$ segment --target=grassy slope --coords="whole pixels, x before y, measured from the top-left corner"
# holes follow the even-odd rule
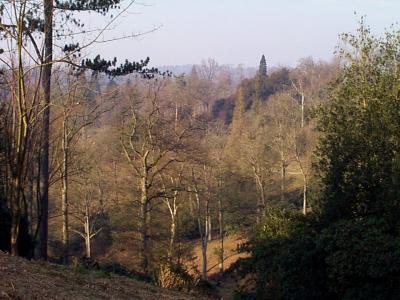
[[[113,275],[109,276],[98,272],[90,272],[80,273],[70,268],[58,265],[43,262],[31,261],[16,257],[9,256],[0,252],[0,299],[193,299],[196,297],[162,289],[153,285],[127,278]]]
[[[224,241],[224,249],[225,247],[224,256],[225,257],[224,264],[224,268],[227,269],[235,262],[240,258],[247,257],[248,255],[244,253],[237,254],[237,246],[246,242],[246,238],[242,235],[238,234],[233,234],[226,237]],[[216,250],[220,248],[220,241],[217,237],[208,243],[207,259],[208,265],[208,275],[211,276],[216,275],[219,271],[219,259],[218,254]],[[197,259],[195,261],[195,266],[199,272],[201,271],[202,261],[201,247],[198,241],[194,249],[194,254]]]

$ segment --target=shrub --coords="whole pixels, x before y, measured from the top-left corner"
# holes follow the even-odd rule
[[[190,291],[194,287],[195,281],[193,277],[189,273],[183,265],[179,264],[164,263],[166,264],[161,264],[155,272],[155,280],[156,284],[163,288],[174,289],[181,291]]]

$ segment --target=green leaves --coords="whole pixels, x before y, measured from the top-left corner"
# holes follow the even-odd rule
[[[314,214],[302,217],[293,212],[275,210],[269,211],[264,223],[258,227],[246,247],[253,256],[243,266],[257,275],[257,298],[265,299],[397,299],[399,294],[400,274],[400,237],[399,233],[400,197],[400,87],[400,32],[395,30],[389,31],[381,38],[374,37],[362,19],[357,34],[342,34],[344,45],[338,52],[343,60],[340,76],[331,86],[329,94],[329,104],[320,110],[318,128],[321,134],[317,150],[318,162],[315,169],[320,187],[319,201],[313,208]]]
[[[397,66],[399,62],[395,54],[400,50],[399,35],[395,32],[386,34],[383,38],[377,38],[371,35],[368,27],[362,23],[357,35],[345,34],[343,38],[346,48],[341,49],[340,53],[345,63],[340,76],[332,86],[330,97],[331,103],[321,112],[319,128],[322,133],[317,152],[319,159],[319,163],[317,167],[324,191],[321,197],[321,207],[330,221],[346,218],[380,214],[397,214],[400,210],[394,198],[392,191],[399,188],[394,186],[392,173],[395,154],[399,151],[399,120],[397,114],[400,108],[400,100],[397,94],[400,80],[400,72]]]

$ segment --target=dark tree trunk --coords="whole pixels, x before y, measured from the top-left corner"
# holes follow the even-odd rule
[[[44,41],[44,61],[42,82],[43,94],[43,103],[44,107],[43,109],[42,140],[40,178],[41,211],[41,216],[39,236],[39,245],[38,254],[40,258],[46,260],[47,256],[48,226],[48,202],[49,180],[49,133],[50,111],[51,76],[52,74],[52,48],[53,42],[52,38],[53,32],[53,0],[44,0],[44,32],[45,36]]]

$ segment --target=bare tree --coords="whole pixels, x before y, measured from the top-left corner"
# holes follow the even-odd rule
[[[84,177],[84,186],[82,186],[83,194],[83,199],[82,199],[76,203],[72,203],[73,213],[72,211],[72,216],[77,220],[80,225],[81,229],[77,228],[78,229],[72,228],[73,233],[74,232],[83,238],[85,243],[85,256],[90,259],[92,256],[92,239],[104,229],[99,225],[99,222],[103,216],[104,207],[99,199],[95,199],[96,189],[94,185],[90,183],[88,179]]]
[[[138,86],[129,97],[127,107],[123,119],[122,137],[121,138],[123,150],[133,172],[138,179],[139,200],[138,202],[140,209],[140,233],[142,260],[142,266],[145,273],[149,272],[150,250],[150,222],[151,204],[154,200],[163,196],[162,185],[157,181],[160,175],[167,171],[176,163],[183,159],[177,156],[177,151],[183,148],[183,142],[188,132],[188,128],[179,128],[175,131],[174,121],[175,114],[164,114],[161,109],[162,102],[160,98],[164,82],[156,80],[148,83],[144,94],[140,94]]]
[[[57,89],[53,93],[55,98],[52,104],[57,110],[54,111],[55,119],[60,121],[61,159],[55,169],[60,171],[61,189],[62,232],[63,258],[63,262],[67,265],[69,254],[69,224],[68,220],[69,212],[68,208],[69,204],[68,198],[69,182],[69,177],[74,175],[80,172],[79,168],[73,167],[72,160],[77,159],[73,156],[75,146],[79,141],[84,129],[95,122],[108,108],[102,106],[86,98],[90,87],[85,79],[85,73],[78,77],[70,73],[70,70],[66,70],[66,75],[62,71],[60,77],[56,78]],[[57,109],[61,111],[59,116]]]
[[[271,140],[272,138],[272,151],[276,153],[278,164],[278,168],[280,175],[280,186],[281,202],[285,199],[287,175],[287,169],[289,165],[293,160],[294,155],[293,152],[293,145],[291,141],[292,131],[296,128],[298,120],[298,114],[295,105],[288,95],[284,93],[279,93],[269,99],[266,109],[270,121],[269,125],[272,133]]]
[[[192,185],[188,191],[193,193],[195,197],[195,211],[197,224],[201,241],[202,263],[201,273],[204,280],[207,280],[208,276],[207,271],[207,256],[208,236],[208,232],[209,228],[207,225],[207,218],[208,216],[206,212],[203,220],[203,215],[202,210],[207,211],[208,207],[208,200],[202,201],[201,197],[204,196],[202,191],[200,189],[199,183],[199,179],[194,167],[192,167],[192,179],[191,177]],[[203,205],[207,207],[203,208]],[[204,205],[203,202],[207,203]]]

